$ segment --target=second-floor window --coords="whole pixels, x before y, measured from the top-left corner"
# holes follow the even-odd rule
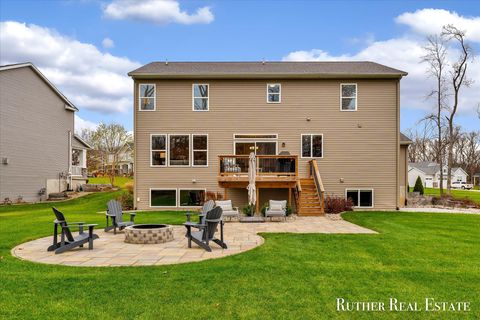
[[[193,96],[193,110],[196,111],[208,111],[209,109],[209,85],[207,84],[193,84],[193,88],[192,92]]]
[[[154,111],[155,109],[155,84],[139,84],[139,110],[142,111]]]
[[[342,111],[356,111],[357,109],[357,84],[353,83],[349,84],[342,84],[340,85],[341,95],[341,105],[340,107]]]
[[[281,84],[267,84],[267,103],[281,103]]]
[[[323,134],[301,134],[301,149],[302,147],[301,154],[302,158],[323,158]]]

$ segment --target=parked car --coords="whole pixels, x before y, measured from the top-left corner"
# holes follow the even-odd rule
[[[473,189],[473,184],[467,184],[466,182],[462,182],[456,181],[451,183],[451,187],[455,189],[461,189],[465,190],[466,189],[468,190]]]

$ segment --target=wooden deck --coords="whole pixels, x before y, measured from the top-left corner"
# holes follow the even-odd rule
[[[294,187],[298,178],[298,156],[294,155],[256,155],[256,177],[255,179],[257,187],[266,188],[290,188]],[[226,188],[243,188],[247,186],[249,182],[248,172],[249,162],[249,156],[243,155],[220,155],[219,160],[220,166],[219,170],[218,181],[220,186]]]
[[[309,177],[301,179],[298,175],[298,155],[256,155],[255,183],[258,200],[260,189],[266,189],[277,188],[288,189],[288,204],[291,205],[293,197],[298,214],[307,215],[322,215],[324,212],[324,195],[325,193],[316,160],[309,161]],[[217,177],[219,186],[224,188],[224,198],[228,200],[228,189],[233,188],[238,188],[245,189],[249,183],[249,156],[245,155],[221,155],[219,158],[219,172]],[[259,201],[256,202],[256,211],[259,212]]]

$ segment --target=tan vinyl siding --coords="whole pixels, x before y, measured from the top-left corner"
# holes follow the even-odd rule
[[[397,80],[360,80],[356,81],[324,80],[290,80],[269,79],[265,80],[171,80],[149,81],[156,84],[156,112],[138,112],[137,88],[139,83],[150,82],[145,80],[135,82],[136,196],[141,199],[137,204],[138,209],[148,209],[149,188],[186,187],[206,188],[210,191],[223,191],[217,184],[219,166],[217,154],[233,154],[233,133],[278,133],[278,152],[286,151],[300,156],[300,138],[302,133],[324,134],[324,158],[319,160],[319,168],[327,194],[344,195],[346,188],[373,188],[375,192],[375,209],[394,209],[397,204],[397,150],[398,146],[397,115]],[[209,137],[209,168],[150,168],[150,133],[207,133]],[[340,83],[358,83],[358,112],[340,112]],[[192,112],[192,83],[209,83],[210,112]],[[282,101],[279,105],[266,103],[266,83],[282,83]],[[229,198],[244,202],[243,190],[228,189]],[[299,177],[307,177],[307,164],[309,159],[300,159]],[[234,203],[239,206],[245,203]]]
[[[9,196],[13,201],[20,195],[27,201],[39,201],[38,191],[46,186],[46,179],[57,179],[60,172],[68,171],[68,130],[73,132],[74,124],[74,113],[65,109],[65,102],[29,67],[0,71],[0,158],[6,157],[10,160],[8,165],[0,164],[0,201]]]
[[[408,145],[401,145],[400,147],[399,168],[399,203],[399,207],[403,207],[405,206],[405,202],[406,196],[408,192],[408,161],[407,163],[408,155]]]

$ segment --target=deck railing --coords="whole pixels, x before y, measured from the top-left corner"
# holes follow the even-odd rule
[[[256,155],[256,175],[296,176],[298,175],[298,156],[294,155]],[[219,155],[219,175],[237,175],[248,174],[249,162],[249,155]]]
[[[86,177],[87,175],[87,169],[79,166],[76,166],[72,165],[71,170],[72,177],[73,176],[79,176]]]
[[[312,159],[309,163],[310,171],[310,176],[313,177],[314,182],[320,199],[321,209],[323,213],[324,211],[325,191],[321,177],[318,167],[318,164],[316,159]]]

